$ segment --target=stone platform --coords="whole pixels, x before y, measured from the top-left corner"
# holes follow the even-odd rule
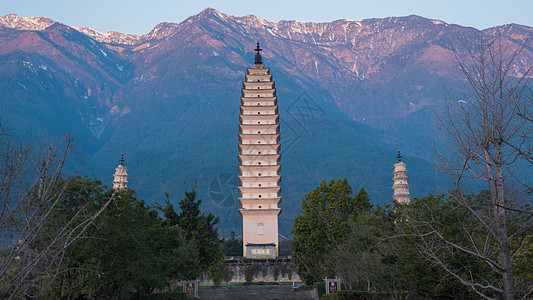
[[[246,286],[234,286],[228,287],[206,288],[199,290],[199,299],[233,299],[237,300],[244,299],[249,300],[286,299],[290,300],[305,299],[314,300],[313,291],[294,291],[292,285],[250,285]]]

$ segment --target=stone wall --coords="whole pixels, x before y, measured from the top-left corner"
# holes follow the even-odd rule
[[[293,265],[290,257],[281,257],[276,259],[260,260],[253,260],[240,257],[226,257],[224,263],[224,271],[230,282],[300,282],[301,280],[297,274]],[[201,284],[213,284],[212,280],[208,278],[202,278]]]

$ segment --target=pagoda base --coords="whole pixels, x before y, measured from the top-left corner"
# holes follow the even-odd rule
[[[245,258],[257,259],[276,258],[278,254],[278,216],[281,211],[280,207],[273,209],[238,209],[243,218],[243,253]]]

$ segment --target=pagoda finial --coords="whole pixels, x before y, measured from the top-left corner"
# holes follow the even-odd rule
[[[398,151],[398,155],[397,156],[398,162],[401,162],[402,160],[402,156],[400,152],[401,151]]]
[[[262,65],[262,60],[261,53],[260,53],[262,50],[259,45],[259,43],[257,43],[257,48],[253,50],[256,51],[255,58],[255,62],[254,64],[258,65],[256,64]]]
[[[125,161],[123,152],[121,155],[120,164],[122,166],[124,166]]]

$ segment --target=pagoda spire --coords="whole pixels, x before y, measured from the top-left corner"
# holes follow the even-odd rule
[[[257,65],[262,65],[262,59],[261,52],[262,50],[259,45],[259,43],[258,41],[256,49],[253,50],[256,51],[255,57],[255,61],[254,64]]]
[[[119,164],[115,169],[116,171],[114,175],[113,185],[113,189],[116,190],[124,189],[128,187],[128,182],[127,180],[128,176],[127,172],[127,168],[125,165],[124,153],[121,154],[121,159],[119,160]]]

